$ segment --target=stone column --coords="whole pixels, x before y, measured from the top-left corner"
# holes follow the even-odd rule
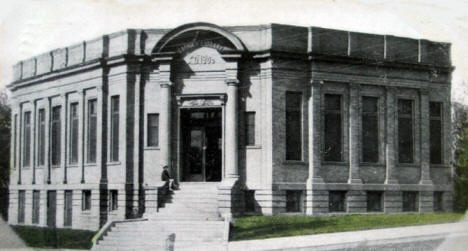
[[[387,114],[386,125],[386,177],[385,184],[397,184],[398,180],[395,178],[396,156],[395,146],[396,134],[396,128],[397,104],[395,95],[395,91],[396,91],[394,87],[386,87],[386,110]]]
[[[360,121],[359,110],[360,88],[359,84],[350,84],[349,93],[349,159],[350,163],[349,170],[349,178],[348,183],[357,183],[361,184],[362,180],[360,179],[359,168],[359,151],[360,147],[359,140],[359,129]]]
[[[422,89],[419,91],[420,97],[420,115],[421,120],[420,124],[421,136],[421,167],[421,175],[420,184],[425,184],[429,185],[433,183],[430,177],[430,134],[429,130],[430,130],[429,104],[428,89]]]
[[[160,118],[160,129],[159,133],[160,141],[161,161],[160,163],[162,167],[166,165],[172,168],[171,165],[171,82],[160,82],[161,91],[161,95],[160,99],[161,103]]]
[[[309,153],[309,175],[306,186],[306,214],[311,215],[316,213],[323,212],[324,208],[328,206],[326,201],[325,205],[320,201],[323,197],[323,191],[313,191],[313,184],[324,183],[323,178],[319,176],[319,171],[321,164],[321,87],[322,83],[316,80],[312,80],[310,87],[310,94],[308,102],[308,141],[309,145],[308,149]]]
[[[225,179],[232,180],[237,180],[239,176],[238,169],[238,114],[237,110],[238,106],[238,87],[239,81],[236,79],[226,79],[227,89],[226,115],[225,124],[225,136],[226,134],[225,143]]]

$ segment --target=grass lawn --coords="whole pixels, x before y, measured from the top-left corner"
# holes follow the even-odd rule
[[[325,233],[371,229],[401,226],[418,225],[448,222],[456,222],[462,218],[464,214],[450,213],[432,213],[428,214],[361,214],[340,216],[320,217],[294,216],[256,216],[236,218],[231,237],[232,240],[241,240],[262,239],[279,237]]]
[[[92,231],[79,230],[63,229],[41,228],[37,227],[25,226],[12,226],[13,229],[18,235],[29,247],[44,248],[56,248],[79,249],[91,249],[91,240],[96,232]]]

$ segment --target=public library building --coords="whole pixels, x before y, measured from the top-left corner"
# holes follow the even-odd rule
[[[230,217],[250,213],[269,215],[289,212],[316,215],[377,212],[427,212],[452,210],[453,192],[450,140],[451,118],[451,75],[450,44],[386,35],[377,35],[313,27],[302,27],[276,24],[226,27],[205,23],[191,23],[172,29],[129,29],[47,52],[14,65],[14,81],[10,84],[12,117],[9,223],[65,228],[97,230],[107,221],[144,217],[149,214],[157,214],[163,197],[161,175],[163,166],[169,166],[170,172],[182,191],[185,184],[217,185],[216,209],[220,217]]]

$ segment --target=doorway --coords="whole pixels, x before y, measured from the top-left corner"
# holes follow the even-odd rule
[[[181,158],[182,160],[181,181],[202,182],[216,182],[221,181],[222,171],[222,112],[221,108],[200,108],[198,109],[181,109]]]

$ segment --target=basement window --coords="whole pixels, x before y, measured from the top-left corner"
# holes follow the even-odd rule
[[[346,196],[346,191],[330,191],[329,194],[329,211],[332,212],[345,212]]]
[[[381,212],[382,210],[382,192],[380,191],[368,191],[367,194],[367,211],[370,212]]]
[[[403,198],[403,211],[406,212],[416,212],[418,208],[418,203],[417,205],[418,197],[418,193],[416,192],[403,192],[402,196]]]
[[[289,190],[287,191],[286,192],[286,212],[302,212],[303,204],[303,192],[300,190]]]

